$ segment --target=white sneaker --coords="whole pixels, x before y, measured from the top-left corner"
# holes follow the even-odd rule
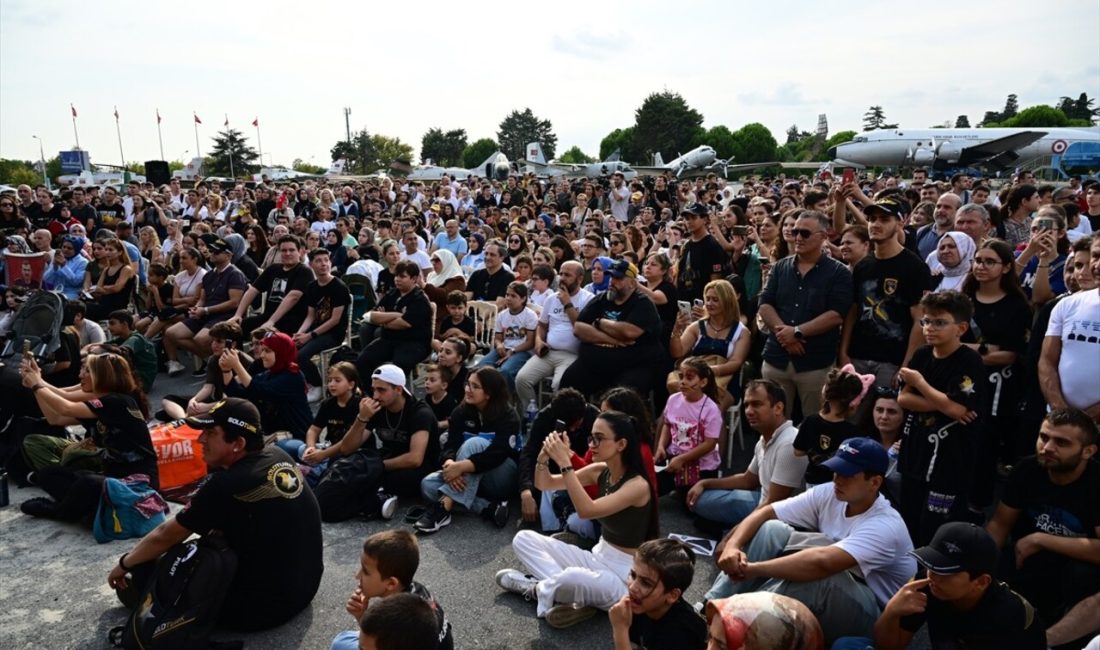
[[[324,392],[322,388],[318,386],[309,388],[307,395],[307,399],[309,403],[316,403],[321,402],[324,397]]]
[[[382,502],[381,511],[381,516],[383,520],[390,520],[394,517],[398,503],[398,497],[394,495],[379,492],[378,496]]]
[[[514,569],[502,569],[496,573],[495,579],[499,587],[507,591],[521,595],[527,600],[534,600],[536,587],[539,581],[534,576],[528,575]]]
[[[169,360],[167,363],[167,370],[169,376],[178,376],[184,372],[185,368],[179,361],[173,360]]]

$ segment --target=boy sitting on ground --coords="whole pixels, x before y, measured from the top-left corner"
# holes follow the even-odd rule
[[[408,593],[418,596],[431,605],[437,619],[439,650],[453,650],[454,645],[450,624],[442,609],[423,585],[412,580],[419,565],[419,553],[418,544],[413,534],[406,530],[389,529],[368,537],[363,544],[360,568],[356,576],[359,584],[348,600],[346,610],[358,623],[362,620],[371,598],[386,598],[395,594]],[[332,642],[330,650],[359,650],[359,630],[351,630],[339,633]]]
[[[630,650],[635,647],[650,650],[700,650],[707,646],[707,627],[705,622],[683,598],[683,594],[692,583],[696,555],[688,546],[676,540],[664,538],[646,541],[636,551],[628,583],[628,594],[608,610],[615,650]]]

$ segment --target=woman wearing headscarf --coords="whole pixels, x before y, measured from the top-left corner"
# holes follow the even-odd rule
[[[937,249],[928,255],[926,262],[932,274],[933,280],[936,285],[933,290],[937,292],[960,289],[970,270],[976,249],[976,245],[967,234],[957,231],[949,231],[940,238]]]
[[[453,253],[447,249],[439,248],[430,257],[433,270],[428,274],[424,289],[429,299],[437,305],[437,319],[446,313],[446,303],[447,295],[452,291],[465,291],[466,281],[461,268]]]
[[[461,262],[463,267],[472,271],[484,268],[484,252],[485,236],[481,233],[474,232],[470,235],[469,248]]]
[[[601,256],[594,258],[591,266],[592,276],[592,281],[583,288],[595,295],[607,290],[609,286],[610,276],[608,270],[613,261],[610,257]]]
[[[232,252],[232,262],[246,277],[251,282],[255,281],[260,274],[260,270],[248,255],[248,246],[247,242],[243,236],[237,233],[232,233],[223,238],[230,247]]]
[[[349,258],[347,249],[342,242],[338,231],[334,229],[325,233],[322,245],[329,253],[334,275],[342,276],[347,270],[349,263]]]
[[[223,371],[232,373],[232,379],[225,385],[225,392],[228,396],[245,398],[255,404],[260,412],[263,431],[268,434],[283,430],[288,431],[293,438],[304,441],[313,418],[307,398],[306,380],[297,363],[297,349],[291,337],[281,332],[271,332],[254,344],[253,353],[265,369],[253,377],[236,349],[227,349],[219,359],[219,366]]]
[[[84,239],[79,237],[65,236],[61,245],[55,252],[51,263],[43,275],[43,285],[56,291],[61,291],[68,300],[74,300],[78,298],[83,287],[84,271],[89,261],[81,255],[84,245]]]

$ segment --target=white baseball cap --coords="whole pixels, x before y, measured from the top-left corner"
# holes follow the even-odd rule
[[[404,370],[393,364],[384,364],[376,368],[372,375],[372,379],[378,379],[390,384],[401,387],[407,394],[412,395],[406,385],[406,376]]]

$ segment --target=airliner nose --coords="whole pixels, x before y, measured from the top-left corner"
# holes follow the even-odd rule
[[[830,147],[827,153],[829,158],[833,159],[837,158],[837,151],[838,147],[837,146],[833,146],[831,147]]]

